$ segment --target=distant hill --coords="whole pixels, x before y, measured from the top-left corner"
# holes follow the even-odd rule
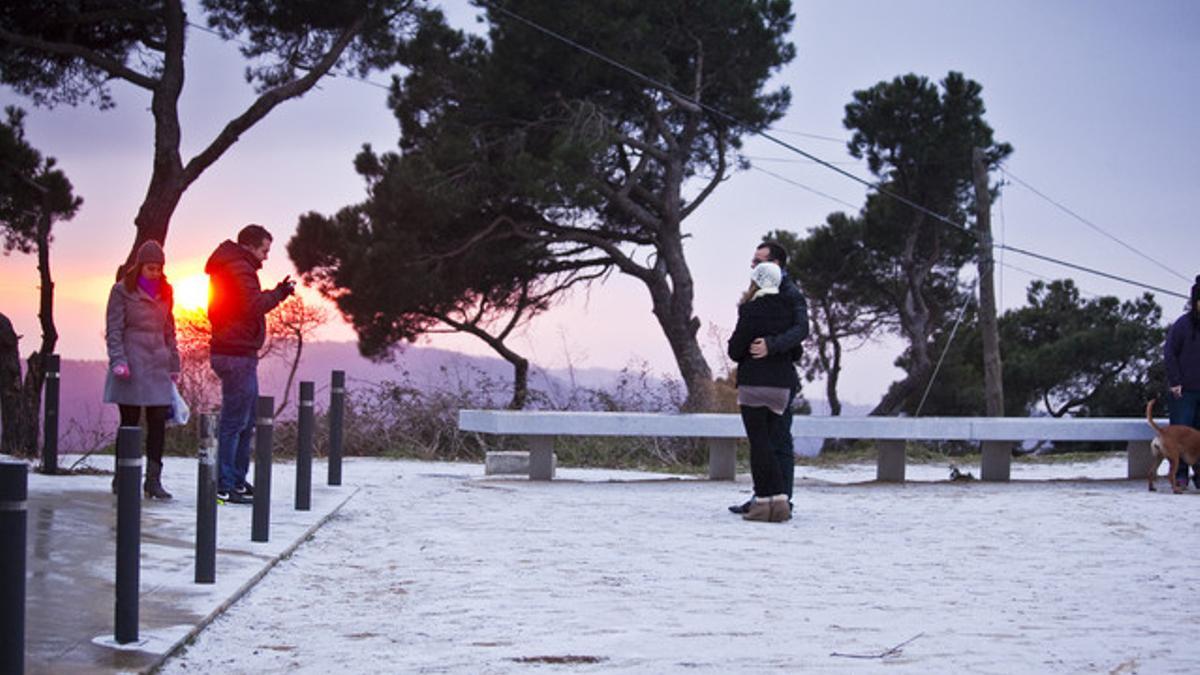
[[[306,345],[295,382],[306,380],[316,382],[318,405],[326,399],[331,370],[345,370],[349,387],[370,385],[385,381],[407,382],[419,387],[447,387],[453,389],[478,386],[485,379],[502,386],[508,384],[512,376],[511,365],[496,357],[476,356],[435,348],[409,346],[392,362],[376,363],[359,356],[356,344],[349,342],[320,342]],[[64,452],[74,452],[93,447],[113,435],[118,419],[116,406],[102,403],[103,386],[107,365],[104,361],[64,359],[62,363],[60,449]],[[566,401],[575,388],[612,389],[622,375],[621,370],[601,368],[547,371],[533,366],[530,375],[530,388],[546,393],[554,401]],[[280,397],[287,378],[288,363],[269,357],[260,364],[260,387],[263,394]],[[861,416],[869,412],[871,406],[843,404],[844,415]],[[828,403],[821,399],[810,399],[815,415],[829,415]],[[797,451],[806,454],[816,453],[814,448],[797,446]]]

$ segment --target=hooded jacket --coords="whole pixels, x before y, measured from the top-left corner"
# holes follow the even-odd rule
[[[287,297],[287,289],[278,287],[269,291],[262,291],[257,273],[263,264],[245,248],[229,239],[219,245],[206,262],[205,271],[210,276],[210,293],[208,316],[211,326],[210,348],[212,353],[235,356],[255,356],[265,342],[266,330],[265,315]]]
[[[1193,322],[1193,318],[1190,312],[1179,317],[1170,328],[1164,346],[1164,358],[1167,374],[1168,387],[1181,386],[1184,390],[1200,391],[1200,331]]]

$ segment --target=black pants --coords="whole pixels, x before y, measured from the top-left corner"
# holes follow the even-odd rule
[[[751,469],[756,497],[766,497],[786,493],[784,478],[773,448],[772,438],[777,437],[783,418],[765,407],[740,406],[741,415],[750,445]]]
[[[787,494],[790,502],[793,495],[795,465],[794,442],[791,430],[793,421],[793,411],[792,406],[798,390],[793,388],[790,393],[787,406],[778,424],[772,427],[771,438],[772,448],[781,473],[781,478],[783,483],[781,492]]]
[[[169,408],[168,406],[146,406],[146,435],[145,454],[148,460],[161,463],[163,455],[165,436],[165,424]],[[139,426],[143,408],[139,406],[119,405],[120,419],[121,426]]]

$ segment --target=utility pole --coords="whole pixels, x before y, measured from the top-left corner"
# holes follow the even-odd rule
[[[994,268],[990,214],[990,196],[984,150],[976,147],[973,151],[974,184],[976,196],[976,227],[979,243],[978,271],[979,279],[979,320],[982,336],[986,414],[990,417],[1002,417],[1004,413],[1002,366],[999,343],[994,283]]]

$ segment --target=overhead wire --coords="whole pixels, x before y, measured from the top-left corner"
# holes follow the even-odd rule
[[[1002,266],[1012,270],[1043,281],[1048,282],[1056,281],[1047,276],[1010,263],[998,262]],[[1101,294],[1082,287],[1075,285],[1081,294],[1094,298],[1102,298]]]
[[[806,185],[794,180],[771,171],[751,164],[751,169],[758,171],[781,181],[802,189],[814,194],[845,206],[851,209],[859,209],[858,205],[856,205]]]
[[[1050,197],[1013,173],[1005,166],[1001,167],[1003,175],[1028,190],[1078,221],[1128,250],[1165,271],[1186,282],[1190,282],[1189,278],[1116,236],[1054,199]]]
[[[696,99],[661,81],[523,16],[491,0],[479,0],[479,5],[492,9],[534,30],[550,37],[603,62],[665,93],[683,100],[718,117],[740,126],[747,127],[752,133],[849,179],[913,209],[978,240],[978,234],[961,224],[879,184],[866,180],[761,129],[755,130],[733,115],[711,105]],[[1160,288],[1131,279],[1011,246],[1001,244],[998,248],[1107,278],[1119,282],[1178,297],[1188,297],[1179,293]]]

